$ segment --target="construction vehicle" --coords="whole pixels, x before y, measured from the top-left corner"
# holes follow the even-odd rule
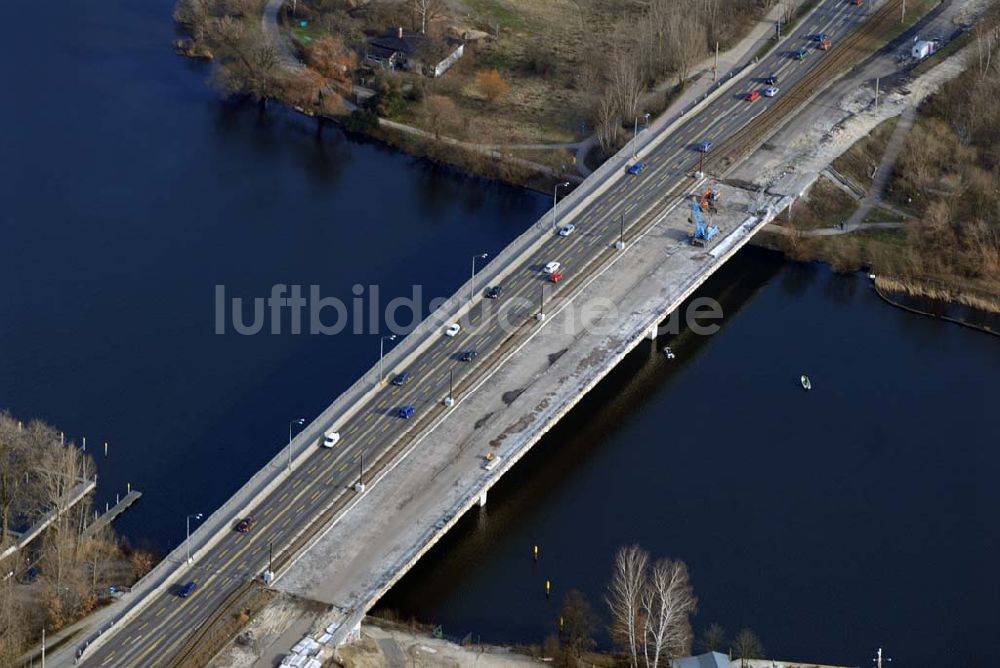
[[[699,205],[702,211],[710,211],[713,213],[717,212],[716,205],[719,198],[719,193],[711,188],[704,191],[699,200]]]
[[[697,199],[693,199],[691,203],[693,222],[695,226],[693,234],[691,236],[691,245],[706,247],[708,244],[719,231],[718,226],[711,226],[706,223],[702,216],[703,211]]]

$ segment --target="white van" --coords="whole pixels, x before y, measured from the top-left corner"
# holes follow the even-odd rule
[[[336,431],[332,431],[325,434],[324,440],[321,447],[328,448],[332,448],[339,442],[340,438],[340,434]]]

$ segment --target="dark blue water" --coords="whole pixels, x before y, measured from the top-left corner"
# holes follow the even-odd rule
[[[499,251],[543,210],[548,198],[450,172],[296,118],[276,106],[264,117],[254,107],[221,104],[206,83],[210,67],[173,54],[172,0],[6,6],[9,21],[39,27],[47,37],[43,54],[37,52],[39,32],[14,30],[1,45],[0,62],[13,70],[15,95],[0,108],[0,286],[0,405],[21,418],[41,417],[93,448],[109,441],[109,457],[98,456],[100,506],[131,484],[146,495],[117,525],[133,541],[166,548],[183,538],[185,514],[213,510],[286,441],[289,419],[314,416],[378,358],[378,336],[215,336],[214,285],[225,285],[229,296],[266,297],[274,283],[320,285],[323,295],[350,301],[354,284],[380,286],[383,303],[421,283],[425,299],[449,294],[467,278],[472,253]]]
[[[708,339],[682,335],[668,342],[678,355],[672,362],[644,343],[491,491],[487,508],[471,512],[380,604],[398,614],[439,624],[452,636],[481,635],[484,639],[541,643],[553,630],[561,598],[569,588],[581,589],[606,619],[603,597],[617,547],[637,542],[655,555],[683,559],[688,565],[701,608],[693,621],[697,632],[716,621],[733,634],[742,627],[754,628],[772,657],[865,667],[877,646],[885,646],[900,666],[992,666],[992,650],[982,640],[1000,630],[1000,578],[995,565],[1000,546],[1000,485],[1000,412],[1000,345],[995,337],[888,308],[860,276],[839,276],[820,266],[781,263],[772,253],[747,248],[701,290],[721,299],[726,316],[721,332]],[[798,382],[802,372],[810,374],[814,390],[804,393]],[[553,581],[553,599],[544,598],[544,580]],[[533,545],[540,545],[540,562],[532,562]]]
[[[0,404],[22,418],[41,417],[94,447],[108,440],[111,454],[98,457],[101,505],[130,483],[147,494],[116,526],[134,542],[166,549],[183,537],[185,514],[212,510],[285,443],[289,419],[313,416],[377,358],[377,336],[215,336],[214,285],[224,284],[231,296],[266,296],[274,283],[322,285],[323,294],[349,299],[353,285],[379,284],[384,300],[422,283],[426,299],[448,293],[466,278],[472,253],[497,251],[540,213],[548,199],[443,170],[283,113],[220,103],[207,86],[209,67],[173,55],[170,0],[5,6],[10,32],[0,44],[0,70],[11,91],[0,109]],[[999,349],[994,338],[888,308],[870,293],[864,281],[811,266],[788,265],[769,252],[747,251],[704,290],[725,305],[724,329],[709,340],[678,337],[674,364],[643,346],[494,490],[486,511],[473,513],[388,596],[385,605],[492,641],[540,642],[551,629],[558,600],[569,587],[582,589],[598,609],[615,548],[630,541],[688,562],[701,603],[695,626],[753,627],[773,655],[867,666],[870,650],[883,643],[902,666],[984,665],[989,641],[1000,626],[1000,580],[992,566],[1000,546],[997,435]],[[801,372],[812,375],[815,390],[806,395],[796,383]],[[546,577],[556,585],[551,603],[541,593]],[[543,551],[537,567],[529,558],[534,543]]]

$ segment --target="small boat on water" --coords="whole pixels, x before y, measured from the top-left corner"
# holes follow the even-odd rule
[[[800,378],[800,382],[803,388],[807,391],[811,389],[811,382],[808,376],[803,374]]]
[[[673,359],[675,358],[675,354],[673,352],[670,347],[665,347],[663,350],[664,355],[669,359]]]

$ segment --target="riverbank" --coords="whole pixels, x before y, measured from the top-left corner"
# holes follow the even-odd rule
[[[547,192],[558,182],[576,182],[632,139],[634,131],[663,124],[706,94],[718,77],[773,46],[773,22],[800,20],[814,9],[815,2],[790,2],[758,14],[739,3],[715,20],[720,53],[709,58],[704,44],[689,44],[680,70],[661,64],[659,70],[646,72],[652,63],[634,62],[622,56],[640,47],[621,43],[623,33],[615,17],[581,17],[581,24],[607,25],[606,31],[573,30],[559,39],[573,46],[542,62],[528,45],[546,41],[567,27],[564,20],[538,15],[532,3],[515,3],[515,13],[523,12],[521,29],[502,26],[492,35],[443,24],[438,30],[467,36],[465,55],[440,77],[430,78],[398,70],[390,73],[365,66],[366,42],[358,37],[357,30],[369,31],[385,16],[368,17],[362,9],[350,14],[355,33],[343,35],[322,19],[322,11],[300,2],[294,18],[283,0],[254,0],[241,4],[237,14],[215,6],[211,0],[180,0],[174,17],[191,37],[175,42],[180,54],[218,60],[213,83],[225,94],[238,94],[262,101],[277,100],[304,114],[342,124],[348,130],[370,136],[416,156],[452,165],[492,179]],[[594,114],[600,95],[609,95],[606,69],[612,64],[637,68],[633,93],[635,109],[602,120]],[[610,40],[598,61],[616,52],[622,58],[602,64],[595,61],[593,45],[580,51],[584,33],[593,39]],[[500,75],[502,94],[483,102],[483,73]],[[526,135],[510,126],[512,117],[535,129]],[[268,52],[262,63],[248,63],[245,53]],[[545,131],[537,127],[558,120],[566,129]],[[539,99],[559,103],[554,107],[533,107]],[[575,91],[568,102],[559,91]],[[475,11],[465,18],[475,22]]]

